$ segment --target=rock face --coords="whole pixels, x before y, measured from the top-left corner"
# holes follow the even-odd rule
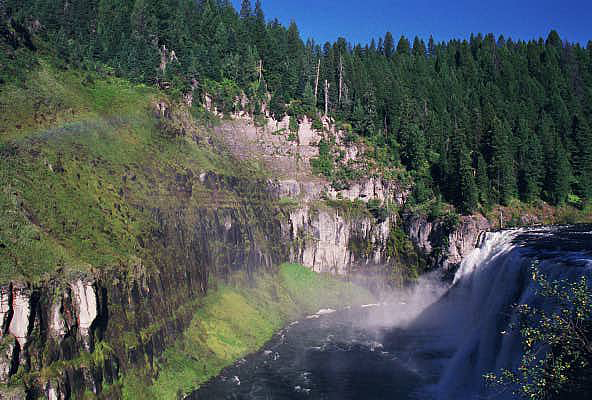
[[[9,311],[12,315],[9,326],[8,332],[14,336],[18,342],[20,348],[24,348],[27,342],[28,333],[30,321],[30,313],[31,291],[27,289],[25,285],[15,284],[12,289],[12,303]]]
[[[372,216],[342,216],[337,210],[327,209],[319,210],[305,207],[290,212],[288,219],[283,225],[284,234],[291,244],[290,260],[294,262],[298,262],[313,269],[314,271],[346,275],[354,269],[358,269],[364,265],[373,264],[379,264],[387,261],[385,252],[391,225],[390,217],[383,222],[377,223]]]
[[[255,181],[204,173],[197,173],[178,178],[171,190],[178,196],[174,207],[163,204],[151,209],[154,221],[153,230],[141,241],[147,255],[145,259],[130,259],[126,265],[75,275],[59,274],[35,285],[13,282],[0,286],[0,319],[3,323],[0,356],[0,381],[4,383],[19,369],[33,373],[43,370],[52,372],[28,381],[26,388],[31,397],[43,396],[57,399],[80,398],[86,390],[100,395],[105,386],[113,386],[124,372],[133,367],[141,367],[156,374],[156,358],[181,335],[191,320],[202,296],[207,293],[212,278],[224,279],[239,271],[247,276],[290,260],[300,262],[319,272],[346,274],[386,262],[386,248],[393,221],[390,217],[379,223],[368,211],[354,214],[320,205],[317,200],[318,187],[294,182]],[[285,194],[298,199],[299,207],[286,210],[279,201]]]
[[[379,178],[368,177],[339,192],[331,190],[323,180],[298,179],[301,173],[307,176],[300,162],[319,153],[314,143],[319,138],[308,122],[298,132],[298,142],[273,148],[274,142],[265,141],[273,126],[264,131],[252,125],[248,132],[253,148],[237,142],[235,151],[247,153],[268,146],[262,157],[281,172],[297,171],[294,177],[287,173],[278,181],[244,179],[200,171],[187,171],[164,183],[155,200],[137,206],[147,210],[151,218],[149,232],[138,238],[142,258],[132,257],[115,265],[74,275],[61,271],[39,283],[0,282],[0,383],[4,384],[19,370],[24,373],[28,398],[46,397],[52,399],[82,398],[86,390],[104,398],[121,397],[116,393],[102,393],[105,387],[116,387],[122,373],[138,366],[150,378],[158,375],[157,357],[183,333],[212,282],[230,278],[234,272],[241,272],[247,279],[262,270],[269,271],[275,266],[289,260],[302,263],[316,271],[345,275],[389,263],[388,248],[392,228],[401,223],[393,216],[380,220],[366,209],[350,211],[327,207],[323,199],[376,200],[383,205],[403,205],[408,194],[406,190]],[[461,259],[476,242],[480,231],[486,228],[482,221],[468,219],[451,230],[444,220],[432,222],[420,217],[409,217],[406,225],[417,246],[435,257],[447,268]],[[174,135],[190,135],[193,128],[180,119],[168,132]],[[0,385],[0,397],[24,398],[22,389],[9,392]],[[165,104],[156,109],[163,119],[169,112]],[[293,157],[276,158],[279,152]],[[346,157],[356,158],[353,149]],[[289,207],[282,206],[282,200],[287,200]]]
[[[410,237],[417,247],[432,258],[435,264],[446,272],[453,270],[459,265],[464,257],[478,245],[479,240],[483,233],[491,229],[490,223],[480,214],[469,216],[461,216],[458,221],[452,221],[445,219],[438,219],[431,222],[426,216],[418,215],[408,215],[405,224]]]
[[[79,328],[79,332],[84,342],[87,349],[90,349],[89,336],[89,331],[98,314],[96,294],[92,282],[83,282],[82,280],[78,280],[71,285],[72,294],[73,295],[77,318],[77,324]],[[53,325],[54,330],[60,335],[60,322],[62,319],[54,314]]]
[[[351,184],[349,188],[338,191],[333,189],[329,189],[327,195],[332,199],[360,200],[366,203],[372,200],[377,200],[383,203],[388,201],[400,206],[404,205],[409,193],[399,185],[384,180],[380,178],[370,177],[363,179],[359,182]]]
[[[152,229],[141,242],[146,252],[146,259],[131,259],[125,264],[73,276],[63,272],[37,284],[13,282],[0,286],[0,320],[2,324],[0,343],[0,383],[5,383],[20,369],[34,378],[26,380],[26,389],[30,398],[44,397],[58,399],[82,398],[85,390],[107,398],[120,397],[117,393],[101,394],[106,386],[115,387],[122,373],[133,367],[140,367],[156,375],[155,359],[181,335],[190,322],[201,299],[209,289],[209,282],[230,277],[233,272],[241,271],[248,277],[262,270],[267,270],[289,259],[288,247],[283,241],[281,225],[286,215],[277,206],[276,187],[272,189],[267,181],[244,180],[207,173],[177,178],[171,190],[179,197],[174,207],[161,204],[150,209],[154,221]],[[0,387],[0,399],[9,396],[9,390]]]
[[[4,286],[0,288],[0,338],[2,337],[7,325],[9,321],[9,315],[11,298],[11,290],[10,286]]]

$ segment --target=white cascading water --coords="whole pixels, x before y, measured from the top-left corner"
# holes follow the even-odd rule
[[[530,278],[531,265],[538,259],[540,270],[551,280],[573,280],[584,274],[592,275],[592,263],[590,256],[577,252],[547,252],[530,248],[513,241],[526,230],[510,230],[487,234],[481,245],[465,258],[455,276],[453,285],[447,293],[418,319],[418,323],[428,329],[438,329],[438,340],[428,345],[427,351],[446,354],[441,361],[442,371],[438,383],[429,389],[431,397],[440,400],[490,398],[501,399],[512,398],[510,392],[489,394],[483,377],[485,373],[516,367],[520,360],[522,351],[519,333],[509,328],[516,317],[511,307],[516,304],[540,304],[543,300],[537,294],[537,286]],[[546,235],[548,231],[540,230],[535,234]],[[565,267],[575,265],[581,266],[577,268]]]

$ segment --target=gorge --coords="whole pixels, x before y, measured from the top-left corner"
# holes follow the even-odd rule
[[[264,19],[261,1],[243,0],[239,11],[228,0],[0,0],[0,399],[318,399],[458,399],[497,398],[584,399],[590,392],[592,299],[590,295],[592,195],[592,44],[572,43],[551,30],[546,39],[524,41],[482,34],[440,42],[401,38],[396,46],[391,32],[365,45],[341,38],[322,44],[302,39],[296,24]],[[536,367],[547,355],[560,361]],[[554,317],[540,320],[543,311]]]

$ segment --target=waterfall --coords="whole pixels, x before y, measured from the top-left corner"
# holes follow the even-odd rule
[[[441,361],[442,368],[439,381],[428,389],[432,397],[438,399],[474,399],[488,397],[499,399],[512,398],[510,393],[489,393],[482,375],[505,368],[515,368],[520,361],[522,351],[520,334],[510,327],[517,317],[513,310],[514,304],[527,304],[550,307],[537,293],[537,284],[530,278],[531,267],[536,260],[540,270],[551,280],[574,280],[583,274],[592,275],[592,256],[579,250],[556,247],[552,241],[557,233],[551,228],[535,230],[510,230],[486,234],[480,246],[465,258],[455,276],[452,286],[444,296],[417,319],[417,326],[438,331],[438,340],[430,343],[425,351],[440,352],[446,354]],[[537,248],[530,245],[541,238],[549,238],[545,246]]]
[[[391,293],[383,303],[331,312],[320,312],[313,318],[301,320],[281,331],[262,352],[237,364],[190,398],[197,399],[282,399],[287,400],[318,399],[343,400],[364,399],[479,400],[483,399],[510,400],[515,398],[511,391],[488,387],[483,375],[505,368],[514,369],[520,363],[522,355],[522,339],[519,332],[510,328],[518,318],[513,305],[526,304],[544,308],[547,312],[555,311],[555,303],[539,295],[537,283],[532,278],[532,263],[551,281],[560,280],[574,281],[584,274],[592,275],[592,230],[590,226],[509,230],[481,235],[479,246],[465,258],[451,283],[443,281],[439,270],[421,277],[415,286]]]

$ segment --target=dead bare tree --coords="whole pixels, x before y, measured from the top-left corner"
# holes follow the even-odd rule
[[[327,116],[328,116],[329,98],[329,89],[330,85],[328,82],[328,80],[325,80],[325,88],[324,86],[325,92],[325,111],[324,115]]]
[[[263,68],[262,59],[260,59],[257,67],[259,78],[259,83],[261,83],[263,76]]]
[[[343,59],[341,55],[340,54],[339,73],[339,87],[338,102],[341,106],[342,99],[343,87]]]
[[[320,58],[319,58],[317,66],[316,76],[315,85],[315,92],[314,90],[315,100],[319,99],[318,98],[318,88],[320,73],[320,68],[321,62]]]

